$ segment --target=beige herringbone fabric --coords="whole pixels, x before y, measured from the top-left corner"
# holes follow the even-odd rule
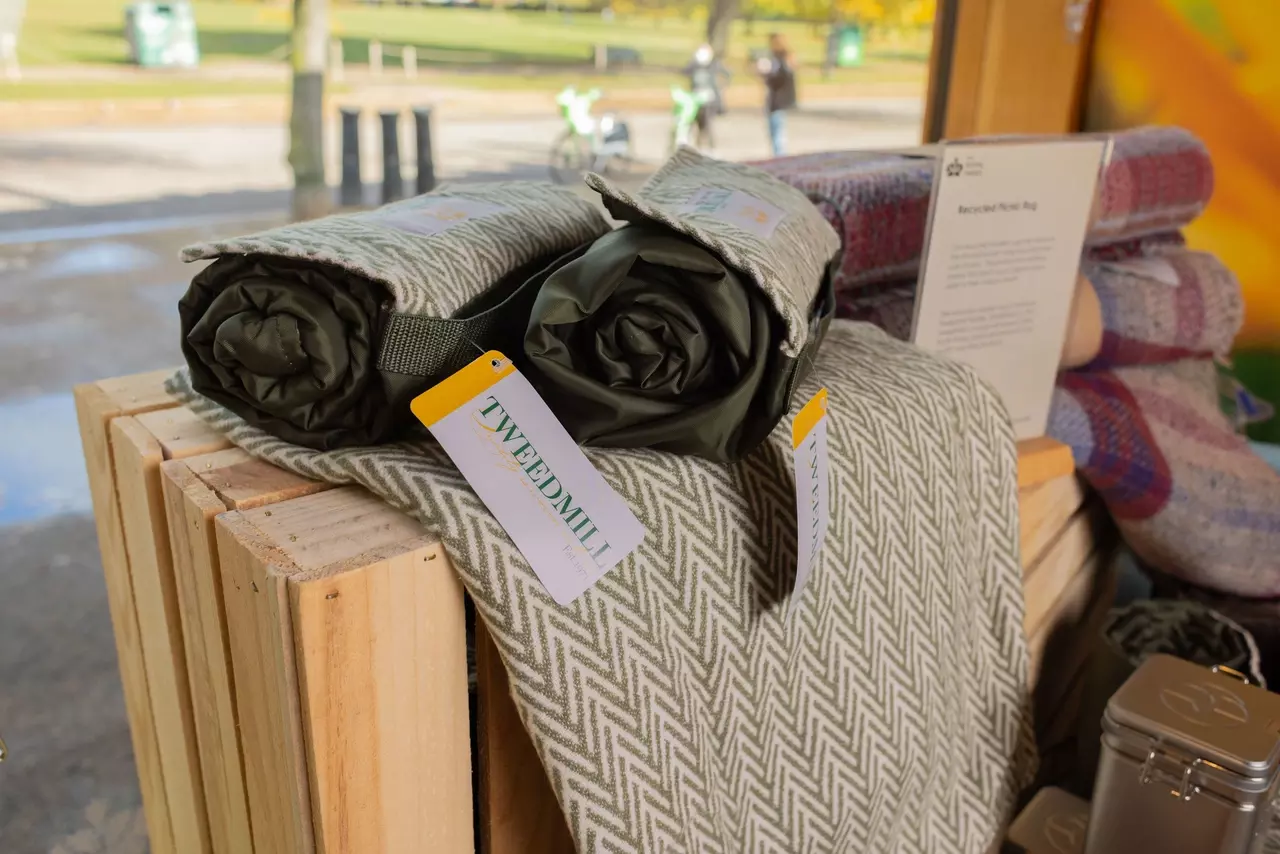
[[[992,391],[967,370],[890,339],[872,327],[837,320],[798,399],[828,388],[832,524],[798,614],[784,618],[795,566],[795,502],[787,421],[750,458],[733,466],[646,450],[588,450],[589,457],[647,527],[643,545],[568,608],[554,604],[508,538],[434,442],[321,453],[286,445],[186,392],[196,412],[251,452],[304,476],[363,485],[417,517],[445,543],[510,671],[513,695],[562,804],[580,852],[983,854],[998,837],[1014,796],[1034,772],[1017,532],[1015,449],[1007,417]]]
[[[692,237],[718,255],[727,264],[751,278],[762,289],[786,325],[787,337],[780,347],[787,356],[797,357],[808,339],[811,308],[826,266],[840,247],[840,238],[828,222],[803,193],[760,169],[707,157],[688,147],[681,147],[636,193],[628,193],[593,172],[587,176],[586,183],[601,194],[613,215],[634,220],[629,210]],[[759,201],[776,208],[781,217],[771,223],[767,238],[727,219],[724,211],[700,210],[697,200],[717,191],[727,195],[737,190],[749,205]]]
[[[187,262],[240,254],[261,254],[341,267],[385,286],[393,301],[392,309],[400,314],[447,318],[513,271],[546,256],[564,253],[606,233],[609,227],[595,205],[567,189],[544,183],[516,181],[442,186],[430,193],[359,213],[347,213],[287,225],[250,235],[185,247],[181,256]],[[447,199],[471,206],[451,211],[439,207]]]

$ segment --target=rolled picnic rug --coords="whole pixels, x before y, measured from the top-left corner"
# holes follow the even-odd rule
[[[1237,278],[1212,254],[1188,250],[1174,243],[1162,242],[1142,256],[1105,250],[1088,250],[1078,287],[1089,292],[1078,295],[1068,322],[1067,349],[1061,367],[1092,370],[1119,366],[1168,363],[1179,359],[1222,356],[1229,352],[1243,319],[1243,299]],[[873,323],[904,341],[910,337],[916,282],[908,280],[837,294],[837,316]]]
[[[835,209],[826,208],[833,226],[842,230],[843,251],[835,283],[836,293],[915,275],[923,248],[933,177],[933,159],[926,157],[858,151],[797,155],[752,164],[807,193],[830,200]],[[1183,128],[1150,126],[1106,135],[1114,141],[1111,157],[1101,179],[1098,211],[1085,242],[1096,247],[1175,231],[1193,221],[1206,207],[1213,190],[1213,170],[1208,151],[1200,140]]]
[[[764,440],[789,410],[793,388],[807,373],[834,309],[827,266],[838,248],[838,237],[804,195],[756,169],[720,162],[683,148],[633,197],[594,175],[588,178],[614,217],[631,223],[598,239],[548,275],[534,302],[524,343],[532,381],[578,443],[603,447],[653,448],[725,461],[740,460]]]
[[[1169,363],[1184,358],[1226,356],[1243,322],[1244,308],[1242,292],[1237,278],[1213,254],[1183,249],[1176,249],[1114,261],[1086,261],[1083,270],[1100,304],[1102,331],[1099,351],[1084,369],[1097,369],[1128,365]]]
[[[372,444],[396,437],[412,420],[408,400],[490,348],[518,350],[536,287],[530,277],[563,254],[604,234],[609,227],[594,205],[565,189],[543,184],[510,182],[449,188],[370,211],[303,222],[244,237],[192,246],[183,251],[185,261],[215,259],[196,276],[179,305],[183,349],[194,388],[262,429],[295,444],[320,449]]]

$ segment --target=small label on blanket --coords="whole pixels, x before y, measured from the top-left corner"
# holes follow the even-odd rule
[[[412,413],[432,432],[465,478],[515,543],[553,599],[562,606],[571,603],[642,542],[645,530],[622,498],[604,480],[531,385],[500,352],[491,351],[411,401]]]
[[[827,391],[824,387],[800,411],[793,421],[792,432],[794,455],[793,459],[797,496],[797,542],[798,560],[795,585],[788,612],[794,614],[819,555],[829,522],[829,499],[827,433]]]
[[[776,206],[742,191],[709,187],[698,190],[680,209],[681,213],[706,215],[742,229],[762,239],[768,239],[785,216],[785,212]]]
[[[368,217],[380,225],[419,235],[428,236],[440,233],[472,220],[484,218],[510,210],[502,206],[467,198],[440,196],[422,198],[421,204],[371,212]]]
[[[1134,258],[1116,262],[1102,262],[1101,267],[1121,274],[1135,276],[1156,281],[1174,288],[1181,286],[1177,271],[1169,260],[1154,255],[1153,257]]]

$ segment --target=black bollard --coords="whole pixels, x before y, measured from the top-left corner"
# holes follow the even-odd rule
[[[436,187],[430,125],[432,111],[431,107],[419,107],[413,109],[416,133],[417,159],[416,194],[428,193]]]
[[[379,113],[381,120],[383,151],[383,173],[382,200],[384,204],[400,199],[403,195],[403,181],[401,176],[400,165],[398,131],[400,115],[398,111],[384,111]]]
[[[356,108],[341,108],[342,138],[342,169],[340,193],[340,202],[342,206],[357,206],[363,204],[363,188],[361,174],[359,134],[359,124],[360,110]]]

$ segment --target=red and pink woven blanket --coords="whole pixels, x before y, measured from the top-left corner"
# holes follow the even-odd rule
[[[1048,434],[1071,446],[1080,472],[1102,497],[1134,552],[1156,567],[1192,583],[1231,594],[1255,597],[1280,597],[1280,477],[1255,454],[1220,408],[1217,360],[1228,353],[1242,321],[1243,304],[1237,280],[1214,256],[1185,248],[1179,231],[1205,208],[1212,191],[1212,168],[1206,148],[1190,133],[1176,128],[1144,128],[1116,134],[1112,159],[1103,176],[1098,215],[1089,234],[1082,270],[1099,296],[1104,330],[1101,351],[1087,367],[1060,374]],[[758,165],[819,199],[845,241],[837,287],[838,315],[870,322],[903,339],[909,337],[918,263],[923,244],[933,167],[928,159],[844,152],[786,158]]]

